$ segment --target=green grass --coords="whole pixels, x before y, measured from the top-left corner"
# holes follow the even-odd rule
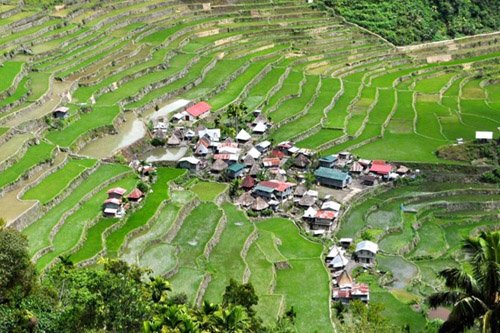
[[[157,182],[151,186],[152,192],[147,195],[141,208],[128,216],[121,227],[110,234],[106,240],[107,250],[107,256],[116,257],[121,246],[128,233],[137,228],[147,223],[150,218],[154,215],[161,203],[169,198],[168,182],[180,176],[185,173],[185,170],[165,168],[159,168],[157,172]]]
[[[97,193],[84,203],[72,214],[66,219],[63,225],[56,234],[52,242],[53,249],[38,260],[36,265],[39,270],[44,268],[57,257],[66,253],[75,247],[84,234],[84,230],[88,226],[90,222],[102,215],[102,204],[108,197],[107,192],[110,188],[117,187],[121,187],[126,188],[129,192],[137,184],[137,180],[136,176],[132,174],[130,176],[113,183]]]
[[[452,72],[453,73],[441,73],[437,76],[432,77],[423,79],[418,81],[417,82],[414,89],[417,92],[429,94],[436,94],[457,74]]]
[[[240,75],[233,81],[220,93],[215,96],[209,100],[209,104],[212,105],[213,110],[218,110],[226,106],[238,98],[247,84],[264,69],[268,65],[274,62],[278,59],[278,55],[274,57],[270,58],[259,61],[254,62]]]
[[[283,125],[278,128],[271,134],[275,142],[280,142],[289,139],[306,131],[314,126],[319,124],[324,115],[325,110],[331,102],[333,98],[340,88],[340,81],[336,79],[327,78],[322,80],[322,85],[318,96],[311,107],[305,115],[293,121]],[[316,141],[312,140],[309,144],[309,148],[313,148],[325,142],[321,140],[324,137],[318,137]]]
[[[316,91],[319,80],[319,76],[306,75],[306,81],[302,87],[301,95],[295,98],[289,99],[280,104],[276,110],[269,115],[274,123],[278,123],[296,115],[303,111],[308,103],[312,100]]]
[[[344,124],[347,114],[348,108],[357,94],[359,88],[361,84],[360,82],[350,81],[348,76],[343,81],[344,87],[344,93],[340,97],[335,104],[333,108],[328,114],[328,118],[325,124],[326,127],[335,128],[344,128]]]
[[[41,183],[27,191],[22,198],[24,200],[39,200],[41,204],[45,204],[49,202],[64,191],[69,185],[73,181],[82,174],[85,170],[94,166],[96,162],[95,160],[70,160],[64,167],[46,177]]]
[[[222,193],[228,188],[227,184],[223,183],[206,182],[200,181],[189,189],[196,194],[202,201],[213,201]]]
[[[321,130],[314,134],[296,143],[297,147],[315,149],[321,145],[338,138],[345,134],[343,132],[342,130],[323,128]]]
[[[102,218],[93,226],[88,229],[85,242],[81,248],[70,256],[70,260],[75,263],[79,263],[80,262],[91,258],[99,253],[103,248],[103,242],[102,237],[105,230],[120,221],[119,219],[111,218]]]
[[[74,143],[83,135],[92,131],[112,124],[115,118],[119,115],[120,111],[119,106],[95,106],[91,112],[82,114],[80,118],[63,129],[52,131],[47,134],[46,138],[55,144],[65,147],[69,147]]]
[[[445,236],[442,229],[437,225],[431,222],[425,222],[422,227],[418,230],[418,234],[420,238],[420,242],[419,242],[412,253],[412,256],[419,257],[428,257],[439,258],[445,251],[446,253],[447,245],[445,240]]]
[[[207,269],[212,276],[211,281],[205,294],[205,299],[211,302],[218,303],[222,302],[222,296],[225,288],[229,283],[229,279],[233,278],[237,281],[242,281],[245,265],[240,253],[247,238],[254,229],[254,226],[248,220],[245,215],[232,204],[227,203],[222,206],[227,219],[227,224],[219,242],[209,257],[209,261]]]
[[[280,78],[284,73],[286,69],[285,67],[275,67],[268,73],[255,85],[249,90],[248,95],[244,101],[244,104],[251,110],[255,109],[262,104],[265,100],[270,91],[278,82]]]
[[[49,245],[49,235],[52,229],[61,218],[66,211],[75,207],[83,198],[86,195],[105,181],[113,177],[130,171],[129,167],[111,164],[103,164],[80,185],[73,190],[70,195],[22,231],[27,236],[29,243],[29,253],[32,255],[39,250]]]
[[[3,63],[0,67],[0,76],[2,79],[0,82],[0,93],[5,91],[11,87],[15,79],[20,73],[24,65],[24,62],[12,61],[8,61]]]
[[[329,303],[325,295],[329,295],[329,276],[320,258],[323,248],[321,244],[312,242],[302,237],[298,232],[297,228],[292,221],[280,218],[273,218],[257,223],[259,230],[271,232],[276,240],[279,240],[278,250],[287,258],[291,268],[277,271],[275,293],[285,295],[285,308],[289,309],[292,305],[297,311],[297,329],[302,332],[309,332],[313,331],[328,332],[333,330],[329,317]],[[315,287],[304,289],[304,272],[308,272],[308,283]]]
[[[44,162],[48,161],[52,158],[54,150],[54,146],[45,142],[41,142],[40,144],[29,147],[24,156],[16,163],[7,169],[2,171],[2,176],[0,179],[0,189],[7,185],[13,183],[19,179],[27,172],[32,168]]]
[[[303,73],[296,71],[292,70],[289,74],[285,79],[282,86],[273,96],[269,98],[264,109],[267,113],[270,108],[275,106],[282,99],[288,96],[298,94],[299,90],[299,85],[303,78]]]
[[[222,215],[222,211],[213,203],[206,202],[201,204],[194,209],[189,216],[187,216],[181,229],[174,239],[173,244],[177,245],[180,249],[178,256],[181,267],[187,267],[197,268],[197,263],[199,260],[203,261],[202,256],[206,243],[210,240]]]

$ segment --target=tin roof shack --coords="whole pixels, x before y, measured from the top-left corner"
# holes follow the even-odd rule
[[[185,157],[180,159],[178,163],[179,168],[186,169],[192,172],[196,172],[200,170],[201,170],[201,161],[198,159],[192,156],[188,157]]]
[[[293,188],[297,184],[292,183],[274,180],[268,181],[262,181],[258,183],[253,192],[255,196],[261,197],[270,200],[275,199],[283,201],[284,200],[291,196],[293,192]]]
[[[246,167],[244,164],[236,163],[234,163],[227,168],[226,172],[229,178],[234,179],[241,177]]]
[[[57,107],[53,112],[53,117],[57,119],[65,119],[69,117],[69,108],[67,107]]]
[[[266,153],[270,148],[271,146],[271,142],[266,140],[259,143],[254,147],[262,154]]]
[[[365,175],[361,177],[360,176],[361,184],[368,186],[373,186],[377,184],[378,182],[378,178],[372,175]]]
[[[378,246],[376,243],[366,240],[357,244],[355,252],[356,256],[358,262],[365,264],[370,264],[370,265],[374,264],[375,260],[375,257],[378,251]]]
[[[330,156],[325,156],[319,159],[319,166],[321,167],[328,168],[332,168],[334,167],[337,160],[337,156],[335,155],[328,155]]]
[[[352,182],[351,176],[347,173],[332,169],[321,167],[314,172],[317,181],[320,185],[327,186],[335,187],[340,189],[344,188]]]
[[[318,210],[315,215],[314,219],[311,223],[311,229],[315,230],[320,229],[324,229],[329,230],[334,226],[335,218],[336,220],[337,213],[333,211],[319,210]]]
[[[335,280],[336,287],[332,289],[332,299],[335,301],[339,301],[347,305],[350,301],[359,300],[365,303],[369,303],[369,287],[365,284],[359,284],[353,281],[352,277],[350,276],[348,272],[344,270]]]

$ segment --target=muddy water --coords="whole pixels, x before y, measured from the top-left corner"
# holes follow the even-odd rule
[[[418,271],[415,265],[405,260],[399,256],[385,256],[379,255],[377,259],[380,268],[386,269],[392,271],[394,280],[390,286],[397,289],[405,289],[406,287],[416,275]]]
[[[12,191],[5,193],[5,195],[0,198],[0,210],[2,218],[4,218],[7,224],[15,220],[20,216],[26,211],[36,204],[36,200],[21,200],[17,198],[21,192],[25,187],[38,179],[51,170],[59,165],[63,162],[67,155],[66,153],[58,153],[55,157],[53,166],[48,169],[44,169],[34,174],[28,179],[20,181],[18,188]]]
[[[172,162],[177,161],[181,158],[187,153],[188,147],[172,148],[167,148],[161,147],[153,150],[149,152],[140,158],[149,163],[158,162]]]
[[[132,112],[128,112],[124,114],[125,123],[117,129],[118,134],[114,135],[108,135],[97,139],[87,144],[84,148],[80,150],[79,154],[96,158],[105,158],[110,157],[115,154],[118,150],[122,149],[134,143],[143,138],[146,134],[146,128],[142,120],[137,119],[137,116]]]

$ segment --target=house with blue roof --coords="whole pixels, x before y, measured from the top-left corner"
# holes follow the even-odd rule
[[[352,177],[347,173],[334,169],[322,167],[319,167],[314,173],[316,180],[320,185],[333,187],[340,188],[344,188],[352,182]]]

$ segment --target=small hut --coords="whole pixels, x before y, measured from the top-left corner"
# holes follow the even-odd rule
[[[211,171],[215,173],[220,173],[228,168],[228,164],[221,159],[217,159],[212,165],[211,167]]]
[[[254,188],[255,184],[255,179],[248,175],[243,179],[242,185],[241,183],[241,188],[242,188],[246,191],[248,191]]]
[[[261,168],[258,163],[255,163],[250,169],[248,174],[253,177],[258,175],[260,173],[261,169]]]
[[[255,203],[256,199],[252,196],[250,192],[245,192],[237,199],[236,204],[242,207],[249,207],[253,205]]]
[[[181,144],[181,140],[179,138],[176,134],[172,134],[174,135],[171,135],[167,142],[167,145],[172,147],[173,146],[179,146]]]
[[[251,209],[255,211],[262,211],[268,208],[269,208],[269,204],[260,197],[257,197],[257,198],[253,204],[252,203]]]
[[[355,162],[351,165],[350,170],[350,172],[353,173],[358,173],[358,174],[364,171],[364,167],[361,163],[357,162]]]
[[[316,198],[312,196],[306,195],[305,195],[298,201],[299,206],[304,207],[312,207],[316,202]]]
[[[250,167],[254,165],[255,164],[255,160],[252,156],[247,154],[243,160],[243,164],[244,164],[248,167]]]
[[[311,162],[309,158],[308,158],[303,154],[299,154],[294,160],[294,166],[298,167],[299,168],[306,168]]]
[[[294,192],[294,197],[299,198],[303,197],[307,190],[306,186],[303,184],[299,184],[296,188]]]

